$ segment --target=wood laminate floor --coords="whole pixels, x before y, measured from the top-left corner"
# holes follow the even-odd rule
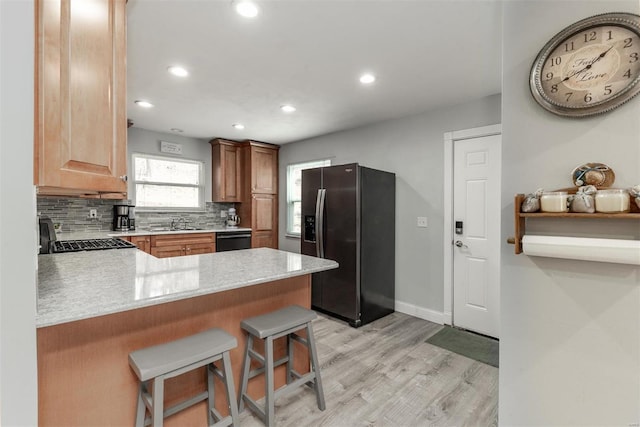
[[[451,352],[424,342],[429,337],[439,331],[442,326],[400,313],[394,313],[357,330],[344,323],[321,315],[313,324],[316,337],[327,409],[321,412],[317,407],[314,392],[305,386],[276,401],[276,422],[279,426],[497,426],[498,400],[498,369]],[[245,409],[240,418],[242,426],[263,426],[260,420]]]

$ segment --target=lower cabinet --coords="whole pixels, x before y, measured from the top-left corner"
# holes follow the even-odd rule
[[[188,233],[186,234],[141,235],[139,236],[121,236],[120,239],[128,241],[136,245],[139,249],[156,257],[161,258],[211,253],[215,253],[215,233]]]
[[[215,233],[190,233],[188,234],[174,234],[150,235],[150,254],[159,258],[192,255],[211,253],[215,252]]]
[[[252,197],[252,215],[251,228],[253,229],[252,238],[252,248],[266,247],[277,248],[277,236],[278,232],[277,227],[277,196],[270,194],[254,194]]]
[[[138,247],[137,248],[147,253],[151,253],[151,236],[147,235],[143,235],[145,236],[134,236],[126,237],[128,238],[126,239]]]

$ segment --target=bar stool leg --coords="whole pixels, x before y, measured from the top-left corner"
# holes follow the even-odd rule
[[[151,419],[153,427],[163,427],[163,420],[164,380],[164,376],[159,376],[154,379],[153,383],[152,412]]]
[[[146,389],[144,382],[140,381],[139,385],[139,389],[137,403],[136,416],[135,427],[144,427],[145,416],[146,412],[146,407],[144,402],[143,395]]]
[[[247,391],[248,381],[251,362],[249,352],[253,345],[253,338],[250,333],[247,338],[245,349],[245,353],[241,375],[241,386],[238,404],[238,410],[241,411],[244,409],[244,395]]]
[[[288,359],[286,365],[286,383],[288,384],[293,381],[293,373],[292,375],[294,356],[294,343],[290,333],[287,336],[287,343]]]
[[[274,372],[273,339],[272,337],[267,337],[265,341],[265,419],[265,424],[268,426],[274,426],[274,414],[275,410],[274,397],[274,377],[273,379]]]
[[[236,400],[236,395],[231,367],[230,357],[228,351],[223,354],[224,375],[225,379],[224,382],[226,390],[228,403],[229,403],[229,410],[232,420],[232,426],[237,427],[239,423],[239,414],[237,405]]]
[[[206,366],[207,376],[207,388],[208,394],[207,403],[208,425],[211,426],[214,424],[215,420],[213,416],[212,409],[215,404],[215,394],[214,375],[213,371],[214,367],[213,363]]]
[[[306,326],[307,332],[307,339],[309,352],[311,356],[312,368],[315,374],[314,388],[316,393],[316,397],[319,410],[326,410],[325,401],[320,372],[320,368],[318,360],[315,342],[311,325],[310,321]]]

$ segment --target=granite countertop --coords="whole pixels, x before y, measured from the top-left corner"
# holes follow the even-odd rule
[[[249,249],[208,254],[166,258],[157,258],[135,248],[98,251],[89,251],[38,255],[38,303],[36,321],[37,327],[44,327],[204,295],[312,273],[337,268],[338,264],[334,261],[267,248]]]

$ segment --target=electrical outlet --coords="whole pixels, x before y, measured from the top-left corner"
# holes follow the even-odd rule
[[[97,218],[97,209],[90,209],[89,212],[89,218]]]
[[[226,210],[222,210],[220,211],[221,217],[222,218],[226,218],[227,216],[227,212]]]
[[[417,217],[417,227],[427,228],[427,217]]]

